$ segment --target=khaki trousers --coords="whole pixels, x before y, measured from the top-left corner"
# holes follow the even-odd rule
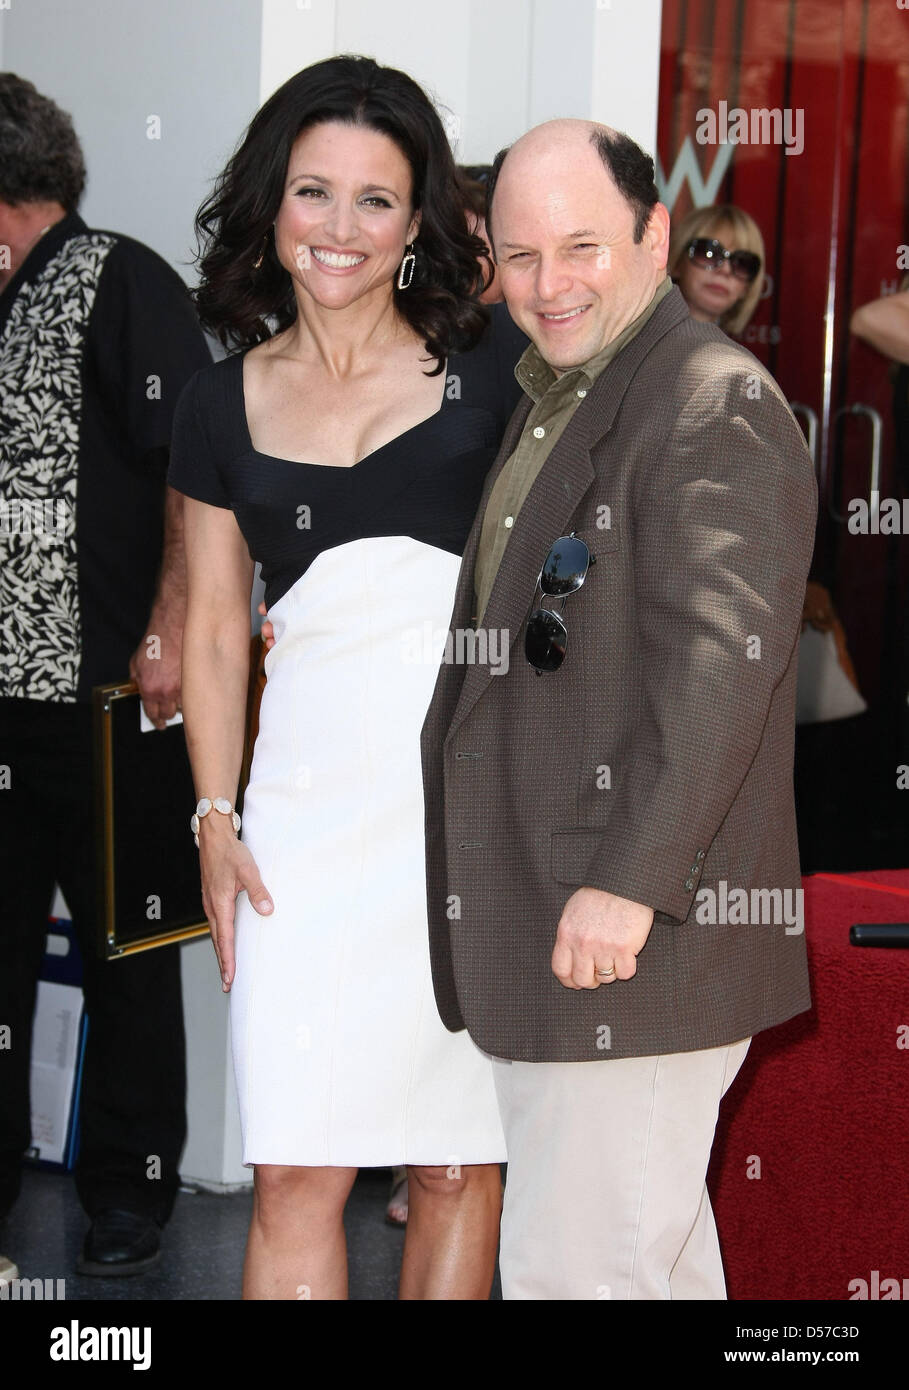
[[[494,1059],[493,1069],[508,1151],[508,1169],[501,1234],[500,1267],[504,1300],[723,1300],[727,1295],[716,1230],[705,1182],[720,1101],[742,1064],[750,1043],[750,1037],[731,1045],[680,1054],[573,1063],[523,1063]]]

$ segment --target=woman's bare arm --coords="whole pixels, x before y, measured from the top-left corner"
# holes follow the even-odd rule
[[[868,303],[855,310],[850,321],[850,331],[886,357],[903,364],[909,364],[909,290],[894,293]]]
[[[187,743],[197,797],[224,797],[235,805],[244,744],[250,633],[250,600],[254,566],[232,511],[185,498],[184,513],[187,580],[187,610],[183,646],[182,702]],[[201,821],[199,835],[203,900],[222,976],[222,988],[229,989],[234,975],[234,907],[237,894],[245,888],[258,912],[268,914],[273,908],[250,852],[236,838],[229,818],[213,810]]]

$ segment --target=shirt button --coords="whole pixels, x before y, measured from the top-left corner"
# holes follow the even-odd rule
[[[692,891],[694,887],[693,881],[690,878],[685,881],[685,889],[688,891]]]
[[[587,392],[586,389],[578,389],[577,393],[576,393],[578,397],[582,399],[586,397]]]
[[[545,435],[545,430],[542,426],[538,426],[534,428],[533,433],[534,437],[538,439],[542,439]]]
[[[514,521],[514,516],[507,516],[504,520],[504,526],[507,528],[512,528]]]

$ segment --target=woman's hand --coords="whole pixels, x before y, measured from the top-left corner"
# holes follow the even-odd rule
[[[263,600],[258,606],[257,610],[264,619],[261,630],[261,636],[266,646],[269,650],[275,645],[274,629],[270,620],[268,619],[266,606]]]
[[[236,897],[242,891],[246,891],[253,906],[260,915],[271,915],[273,905],[249,849],[235,836],[229,818],[213,811],[201,821],[199,833],[203,906],[209,922],[213,944],[218,961],[223,992],[229,992],[235,973],[234,926]]]

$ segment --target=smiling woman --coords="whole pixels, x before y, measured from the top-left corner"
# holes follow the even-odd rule
[[[390,290],[403,284],[402,244],[411,246],[421,229],[422,213],[414,208],[410,165],[395,141],[379,131],[332,121],[308,126],[293,142],[284,193],[274,224],[274,252],[289,276],[312,342],[332,336],[334,368],[326,375],[316,370],[299,380],[300,343],[292,327],[250,351],[244,361],[244,389],[248,430],[257,450],[274,457],[348,468],[439,410],[443,385],[439,372],[416,372],[406,393],[398,389],[413,356],[413,333],[407,329],[389,336],[380,361],[369,364],[369,389],[352,401],[347,349],[341,352],[336,328],[355,317],[362,335],[365,315],[381,323],[389,307]]]
[[[412,185],[406,195],[422,212],[412,283],[406,290],[395,287],[396,308],[441,364],[447,347],[470,348],[482,332],[486,319],[471,297],[477,283],[477,259],[488,255],[486,245],[465,224],[453,158],[441,122],[420,87],[405,74],[358,57],[342,56],[303,70],[287,81],[260,110],[197,216],[197,232],[206,249],[200,260],[202,282],[195,298],[202,321],[226,346],[247,347],[263,341],[295,320],[297,303],[274,237],[292,178],[305,202],[330,198],[330,190],[303,175],[325,173],[318,168],[290,167],[300,134],[325,123],[383,135],[393,140],[411,173]],[[392,190],[361,188],[363,206],[379,209]]]
[[[402,1298],[487,1298],[494,1270],[504,1146],[490,1060],[465,1033],[448,1033],[436,1009],[429,959],[420,732],[443,655],[460,560],[488,471],[520,392],[512,370],[526,343],[502,306],[490,312],[476,301],[483,243],[468,231],[448,140],[433,105],[410,77],[366,59],[344,57],[315,65],[292,78],[260,111],[197,221],[204,248],[198,302],[205,323],[239,351],[196,375],[178,403],[169,479],[184,496],[188,605],[184,642],[183,711],[196,789],[202,886],[223,988],[231,993],[231,1028],[246,1165],[255,1166],[255,1199],[243,1289],[250,1299],[346,1296],[345,1204],[358,1167],[409,1167],[409,1217],[401,1280]],[[260,561],[273,634],[239,842],[231,825],[243,744],[252,559]],[[412,660],[412,633],[439,634]]]

